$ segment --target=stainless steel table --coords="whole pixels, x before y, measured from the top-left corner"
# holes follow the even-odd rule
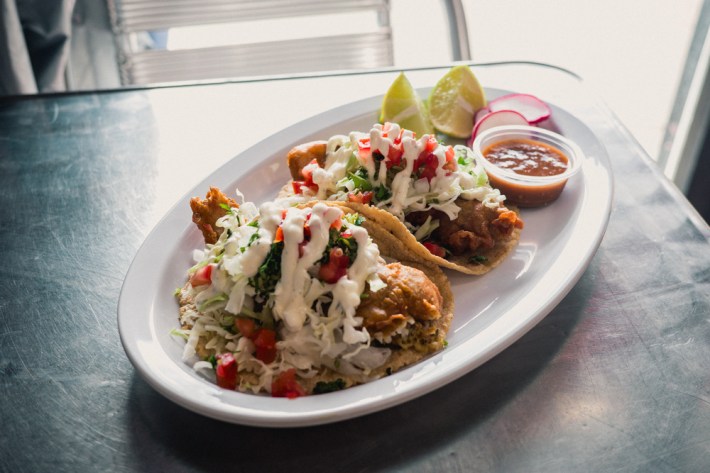
[[[572,291],[544,320],[506,350],[466,376],[427,395],[385,411],[330,425],[293,429],[265,429],[228,424],[197,415],[165,399],[143,381],[126,358],[117,333],[116,306],[125,273],[145,236],[176,200],[219,165],[262,138],[311,115],[364,97],[382,94],[397,71],[261,80],[179,87],[0,99],[0,459],[0,472],[71,471],[321,471],[710,472],[710,230],[611,113],[575,76],[549,66],[530,64],[477,65],[474,70],[485,85],[535,93],[563,104],[592,129],[607,148],[615,173],[615,198],[607,233],[593,261]],[[407,71],[415,87],[431,86],[446,68]]]

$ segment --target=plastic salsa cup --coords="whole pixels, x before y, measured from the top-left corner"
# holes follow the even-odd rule
[[[487,172],[490,184],[507,197],[506,201],[522,207],[536,207],[546,205],[556,200],[562,192],[569,178],[576,174],[581,167],[583,156],[581,149],[573,142],[554,132],[533,126],[502,126],[489,129],[477,136],[472,145],[472,150]],[[501,147],[504,155],[509,150],[507,161],[505,157],[496,164],[492,159],[501,157]],[[552,161],[555,165],[548,165]]]

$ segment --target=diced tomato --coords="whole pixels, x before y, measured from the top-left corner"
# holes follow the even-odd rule
[[[395,144],[397,144],[401,143],[405,130],[404,128],[401,128],[399,133],[397,137],[394,141]],[[412,132],[413,135],[416,135],[414,134],[416,133]]]
[[[211,274],[213,269],[213,265],[209,264],[202,267],[195,271],[190,278],[190,284],[194,287],[211,284]]]
[[[304,181],[292,181],[292,186],[295,194],[303,194],[306,189],[313,191],[313,193],[317,193],[319,188],[317,184],[309,184]]]
[[[373,191],[366,191],[362,192],[358,191],[359,192],[350,192],[348,195],[348,201],[351,202],[365,204],[369,204],[372,200],[374,193]]]
[[[424,241],[423,246],[429,250],[429,252],[436,256],[443,258],[445,257],[446,253],[443,247],[431,242],[425,242]]]
[[[252,340],[255,336],[257,331],[257,326],[256,322],[252,319],[247,317],[239,317],[234,320],[234,325],[241,335]]]
[[[238,377],[238,366],[234,357],[230,352],[217,356],[217,364],[215,369],[216,375],[216,379],[218,386],[227,389],[235,390],[237,385]]]
[[[358,147],[359,155],[361,160],[366,161],[370,159],[372,155],[371,146],[369,137],[365,138],[361,138],[358,142]]]
[[[391,146],[390,147],[387,155],[386,166],[388,169],[394,166],[398,166],[401,164],[403,155],[403,149],[401,144],[396,143]]]
[[[303,194],[304,190],[308,188],[308,187],[305,182],[306,181],[299,180],[295,180],[293,181],[292,182],[292,187],[295,194]]]
[[[303,256],[304,252],[304,248],[306,244],[310,241],[311,237],[311,233],[310,226],[306,223],[304,226],[303,231],[304,238],[302,242],[300,243],[299,244],[299,258]],[[311,219],[310,218],[311,214],[308,214],[307,218],[307,222]]]
[[[436,172],[438,165],[438,157],[434,154],[430,152],[424,151],[419,156],[415,162],[413,168],[415,173],[421,178],[425,178],[429,181],[436,176]]]
[[[330,250],[328,262],[322,264],[319,270],[318,276],[320,280],[329,284],[336,283],[341,277],[345,276],[349,262],[349,257],[345,255],[342,249],[338,247],[335,247]]]
[[[437,147],[439,143],[434,135],[429,135],[429,136],[425,144],[425,148],[424,151],[430,153],[434,151]]]
[[[276,230],[274,238],[273,243],[278,243],[283,241],[284,240],[284,236],[283,229],[280,225]]]
[[[444,164],[443,169],[452,172],[456,171],[458,169],[458,165],[455,158],[455,152],[453,147],[449,146],[446,150],[445,155],[446,159],[446,163]]]
[[[338,219],[332,222],[330,226],[330,229],[334,229],[338,230],[342,227],[343,223],[341,219],[339,217]]]
[[[295,369],[290,369],[279,374],[277,378],[272,382],[271,393],[273,397],[285,397],[291,399],[306,395],[306,393],[304,389],[295,378],[296,373]]]
[[[315,169],[319,167],[317,162],[318,161],[314,159],[301,170],[301,175],[305,178],[302,180],[296,180],[292,181],[293,190],[295,194],[303,194],[305,189],[309,189],[314,192],[318,192],[318,185],[314,183],[313,178],[313,173]]]
[[[307,222],[304,226],[303,231],[304,238],[302,242],[300,242],[298,247],[299,251],[299,258],[303,256],[305,249],[303,248],[307,245],[311,238],[311,232],[310,227]],[[311,219],[310,218],[310,213],[307,217],[307,220]]]
[[[255,355],[257,359],[267,364],[272,363],[276,358],[277,351],[276,348],[276,335],[274,330],[263,328],[258,329],[254,338],[253,339],[256,349],[256,353]]]
[[[313,159],[311,162],[302,168],[301,173],[304,178],[305,182],[309,184],[313,184],[313,180],[312,175],[314,170],[319,167],[317,160]]]

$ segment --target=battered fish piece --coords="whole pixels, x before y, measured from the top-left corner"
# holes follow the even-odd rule
[[[315,159],[320,167],[325,167],[327,141],[315,141],[299,145],[290,150],[287,156],[287,161],[291,175],[294,180],[298,180],[302,178],[301,174],[301,170]]]
[[[496,242],[510,237],[514,230],[523,228],[523,222],[515,212],[504,207],[493,209],[476,200],[457,199],[456,203],[461,209],[457,218],[453,221],[443,212],[435,210],[424,212],[412,212],[406,216],[406,220],[411,223],[420,225],[424,223],[429,216],[439,221],[439,226],[431,235],[432,241],[448,249],[455,255],[474,254],[480,250],[488,250],[495,247]]]
[[[213,244],[217,242],[222,230],[216,226],[216,221],[228,213],[226,207],[233,208],[238,208],[239,206],[234,200],[226,196],[217,188],[211,187],[208,192],[205,199],[202,200],[197,197],[193,197],[190,201],[190,206],[193,212],[192,219],[202,233],[206,243]]]
[[[440,349],[443,343],[443,332],[439,332],[435,324],[431,323],[442,318],[444,300],[438,288],[421,270],[398,263],[390,263],[377,273],[387,288],[376,292],[368,291],[358,308],[356,315],[363,318],[363,325],[374,338],[381,342],[398,346],[411,346],[420,353],[429,353]],[[416,330],[415,321],[419,323],[420,329]],[[405,332],[406,328],[413,329]]]

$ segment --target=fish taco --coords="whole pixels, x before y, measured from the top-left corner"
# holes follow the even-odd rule
[[[205,199],[192,198],[193,220],[205,237],[205,248],[195,251],[196,264],[189,270],[187,283],[176,291],[180,306],[180,330],[174,332],[186,339],[183,358],[225,388],[280,397],[291,397],[335,391],[383,377],[443,349],[453,313],[453,297],[448,280],[436,264],[418,261],[417,251],[389,238],[380,225],[370,222],[352,208],[337,203],[311,202],[295,207],[276,201],[257,206],[228,199],[219,189],[211,188]]]
[[[505,196],[491,186],[482,165],[476,161],[471,149],[463,145],[447,146],[430,134],[417,139],[413,133],[394,124],[375,124],[368,133],[352,132],[348,135],[336,135],[325,141],[310,142],[293,148],[286,156],[292,179],[279,195],[297,201],[319,200],[349,202],[369,219],[385,225],[409,246],[416,240],[421,256],[442,266],[470,274],[483,274],[499,264],[517,245],[524,224],[516,209],[505,206]],[[387,213],[403,224],[406,232],[387,217]]]

